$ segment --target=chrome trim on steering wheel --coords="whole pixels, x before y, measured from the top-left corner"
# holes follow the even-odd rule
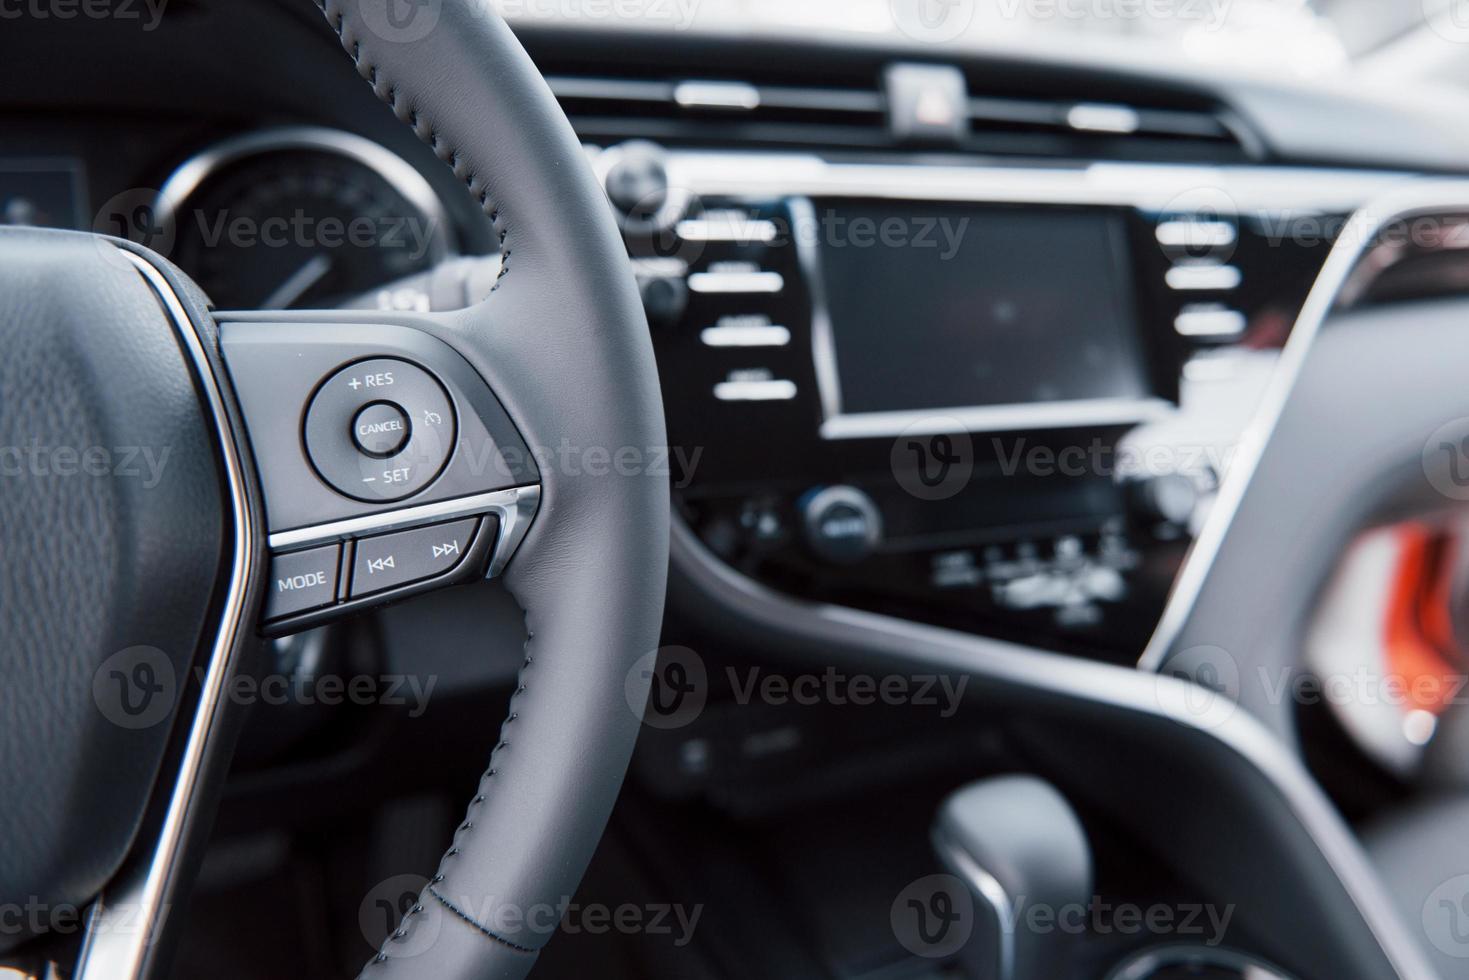
[[[260,551],[259,533],[248,500],[243,451],[230,425],[219,379],[215,375],[203,342],[169,281],[144,256],[119,250],[119,254],[134,265],[156,294],[190,358],[217,436],[230,498],[230,517],[234,530],[229,582],[219,623],[205,667],[199,699],[168,796],[167,809],[151,854],[141,865],[129,870],[90,907],[74,980],[132,980],[146,976],[154,961],[155,944],[171,906],[170,899],[180,870],[178,865],[194,819],[203,771],[216,747],[214,731],[226,682],[233,671],[232,654],[248,624],[244,613],[253,573],[252,556]]]

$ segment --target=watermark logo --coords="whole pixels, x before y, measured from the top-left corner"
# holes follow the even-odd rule
[[[921,500],[934,501],[951,498],[967,486],[973,474],[974,459],[972,442],[957,419],[941,417],[921,420],[913,423],[895,440],[890,453],[890,464],[897,482],[909,494]],[[938,434],[931,434],[934,427],[948,431]]]
[[[157,207],[158,193],[157,189],[137,187],[125,190],[113,196],[103,203],[94,216],[92,229],[95,233],[127,240],[165,256],[170,255],[175,243],[175,230],[172,224],[164,222],[159,217]],[[114,261],[126,263],[112,246],[98,243],[104,250],[104,254]]]
[[[169,0],[0,0],[0,21],[25,18],[42,21],[105,20],[139,24],[144,32],[152,32],[160,25]]]
[[[441,12],[442,0],[356,0],[363,22],[369,31],[382,40],[395,43],[411,43],[425,38],[437,26]]]
[[[177,688],[176,676],[172,663],[163,651],[155,647],[140,645],[124,649],[108,657],[94,673],[92,687],[94,701],[106,719],[119,727],[131,730],[147,729],[166,719],[171,712]]]
[[[1452,43],[1461,44],[1469,43],[1469,0],[1450,0],[1446,3],[1442,0],[1421,0],[1423,15],[1431,30],[1440,37]]]
[[[1242,687],[1241,673],[1237,660],[1224,648],[1212,645],[1197,645],[1180,651],[1170,658],[1167,675],[1159,676],[1157,690],[1160,705],[1185,715],[1203,728],[1217,727],[1228,721],[1237,709]]]
[[[437,940],[441,924],[440,917],[410,914],[418,907],[421,895],[428,882],[422,875],[401,874],[386,879],[374,886],[366,895],[359,906],[358,921],[362,934],[370,946],[380,949],[388,940],[392,942],[392,955],[396,958],[411,958],[429,950]]]
[[[1160,246],[1172,257],[1227,262],[1234,256],[1238,243],[1237,221],[1240,209],[1236,201],[1220,186],[1200,185],[1181,192],[1168,201],[1160,210],[1161,217],[1156,234]]]
[[[1430,893],[1422,908],[1421,919],[1425,933],[1434,947],[1446,955],[1461,959],[1469,959],[1469,875],[1459,875],[1442,883]]]
[[[708,698],[709,688],[707,671],[702,658],[688,647],[668,646],[644,655],[633,666],[625,677],[625,695],[630,708],[650,727],[667,730],[681,728],[691,723],[702,713]]]
[[[940,44],[954,40],[967,31],[975,18],[976,0],[888,0],[893,22],[899,31],[916,41],[933,44]]]
[[[1434,431],[1425,443],[1422,450],[1422,466],[1430,485],[1441,495],[1456,501],[1469,501],[1469,416],[1449,421]]]
[[[973,898],[964,883],[954,875],[936,874],[915,881],[902,890],[892,904],[890,911],[890,924],[894,935],[903,947],[916,956],[935,959],[950,957],[964,947],[973,932],[975,916]]]

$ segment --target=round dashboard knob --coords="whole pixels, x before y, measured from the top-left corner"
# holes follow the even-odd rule
[[[666,276],[641,277],[638,284],[640,295],[648,321],[653,326],[665,327],[678,324],[688,304],[688,290],[684,278]]]
[[[803,497],[800,504],[803,530],[808,547],[819,557],[836,564],[852,564],[869,556],[882,539],[883,527],[881,515],[876,505],[866,493],[852,486],[832,486],[813,490]]]
[[[669,181],[662,149],[656,144],[645,141],[631,141],[614,148],[618,159],[605,174],[604,181],[607,196],[617,210],[628,219],[639,224],[656,222],[668,201]]]

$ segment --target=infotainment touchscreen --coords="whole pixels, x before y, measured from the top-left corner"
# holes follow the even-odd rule
[[[1123,216],[1105,209],[813,201],[825,321],[817,324],[817,357],[824,364],[823,393],[827,435],[884,434],[927,416],[955,415],[976,429],[1044,426],[1048,422],[1083,424],[1088,412],[1128,414],[1149,403],[1150,391],[1139,338]]]

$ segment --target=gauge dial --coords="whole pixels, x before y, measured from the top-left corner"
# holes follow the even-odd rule
[[[383,148],[349,134],[325,130],[284,130],[259,133],[215,147],[185,164],[164,186],[157,211],[172,243],[172,257],[221,308],[246,309],[327,308],[438,264],[451,252],[446,218],[437,197],[412,167]]]

